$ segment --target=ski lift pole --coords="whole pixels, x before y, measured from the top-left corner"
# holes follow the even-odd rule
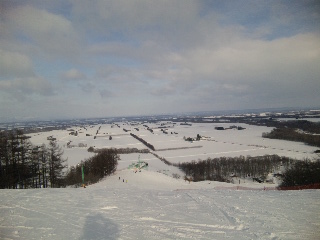
[[[81,168],[82,174],[82,186],[85,187],[84,182],[84,168],[82,164]]]

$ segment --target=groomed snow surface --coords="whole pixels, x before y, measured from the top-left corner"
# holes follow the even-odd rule
[[[206,239],[320,239],[320,190],[282,191],[274,190],[275,185],[265,185],[241,179],[241,183],[232,184],[206,181],[186,183],[179,169],[166,165],[151,154],[135,154],[121,154],[118,169],[114,175],[110,176],[98,183],[84,188],[10,190],[0,190],[0,239]],[[246,130],[231,130],[220,131],[214,130],[215,125],[197,124],[190,126],[174,126],[165,134],[155,128],[153,134],[139,125],[139,131],[134,130],[134,126],[112,127],[106,124],[102,126],[96,139],[93,138],[99,126],[87,127],[88,131],[78,128],[78,136],[72,136],[66,131],[55,131],[30,135],[34,144],[46,143],[48,135],[55,137],[67,156],[69,165],[73,165],[93,155],[85,150],[90,146],[100,147],[135,147],[142,150],[146,147],[123,131],[122,127],[128,129],[154,145],[156,149],[179,148],[190,146],[202,146],[197,148],[155,151],[155,153],[173,162],[178,162],[194,160],[217,156],[249,155],[253,156],[276,153],[301,159],[307,156],[313,156],[314,148],[298,143],[261,139],[261,133],[270,131],[270,128],[242,125]],[[127,167],[139,159],[148,162],[148,170],[136,171]],[[183,140],[183,136],[196,137],[197,133],[209,139],[190,143]],[[80,143],[87,144],[87,147],[66,148],[66,144],[70,141],[76,146]],[[172,172],[181,175],[180,179],[172,178]],[[172,130],[179,134],[171,134]],[[86,137],[86,133],[94,135]],[[108,140],[110,134],[113,140]]]
[[[96,184],[83,188],[15,190],[1,190],[0,211],[0,239],[7,239],[175,239],[319,239],[320,233],[320,190],[288,191],[266,190],[259,189],[253,190],[242,190],[228,189],[229,184],[213,182],[188,183],[157,172],[143,170],[136,173],[132,170],[124,169]]]

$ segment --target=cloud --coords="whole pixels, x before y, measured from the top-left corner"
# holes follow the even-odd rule
[[[320,63],[320,32],[318,26],[320,21],[319,4],[315,1],[222,1],[185,1],[165,0],[155,1],[80,1],[74,0],[45,2],[40,4],[36,1],[31,0],[26,3],[17,1],[5,1],[5,11],[1,12],[0,25],[0,90],[9,98],[2,97],[0,106],[11,102],[7,99],[12,99],[12,107],[16,106],[18,96],[36,102],[39,109],[46,109],[45,103],[51,102],[59,109],[51,110],[58,116],[71,115],[69,104],[73,103],[79,115],[82,107],[90,110],[92,117],[106,111],[111,115],[142,114],[164,112],[231,109],[307,105],[315,105],[320,99],[315,89],[319,89]]]
[[[113,97],[114,94],[109,90],[105,89],[101,89],[100,91],[99,89],[100,96],[104,99],[110,98]]]
[[[246,39],[232,43],[217,49],[215,47],[205,46],[193,49],[181,55],[179,59],[176,63],[191,70],[193,77],[197,76],[204,79],[208,79],[216,81],[221,81],[236,82],[240,81],[247,82],[254,82],[268,78],[271,80],[284,81],[293,73],[309,75],[310,66],[316,73],[318,71],[316,66],[320,59],[320,51],[319,47],[320,35],[314,34],[306,34],[304,35],[299,35],[288,38],[283,38],[271,41]],[[297,76],[291,76],[294,78]]]
[[[50,82],[49,82],[43,78],[39,77],[30,77],[26,78],[16,78],[12,80],[6,80],[0,81],[0,91],[2,91],[8,94],[9,94],[12,99],[24,100],[26,97],[30,97],[34,95],[46,96],[51,95],[54,93],[53,88]]]
[[[70,21],[61,15],[51,13],[44,9],[39,9],[29,5],[19,5],[14,8],[10,8],[5,11],[3,16],[4,27],[10,30],[11,33],[18,39],[30,42],[33,47],[36,48],[37,53],[47,57],[58,57],[65,56],[71,57],[79,52],[79,38]]]
[[[320,60],[319,46],[320,38],[318,34],[300,34],[273,40],[259,39],[253,39],[241,35],[227,41],[223,40],[229,35],[236,34],[226,30],[226,35],[220,36],[221,39],[181,51],[162,50],[147,57],[148,61],[143,61],[141,65],[133,68],[114,66],[103,67],[99,72],[99,76],[114,87],[112,89],[121,95],[126,96],[122,88],[130,89],[130,97],[136,97],[143,92],[147,95],[151,94],[155,98],[166,96],[179,97],[185,101],[192,101],[194,105],[199,104],[208,109],[212,108],[211,102],[218,106],[237,108],[257,107],[258,103],[262,106],[267,105],[291,104],[284,99],[295,99],[296,104],[301,104],[302,96],[316,87],[320,73],[318,67]],[[141,60],[138,51],[129,51],[127,57]],[[115,56],[118,49],[120,56],[125,56],[122,48],[109,48]],[[146,48],[140,51],[146,56],[149,54]],[[313,95],[308,97],[310,101],[317,96]],[[189,95],[189,100],[183,97]],[[206,107],[203,102],[207,101]]]
[[[33,65],[31,59],[27,56],[21,53],[17,52],[8,51],[1,49],[0,50],[0,74],[1,72],[0,78],[6,78],[17,77],[30,76],[34,75],[33,70]]]
[[[95,88],[95,85],[91,82],[85,82],[83,83],[79,83],[79,86],[83,92],[88,93],[92,93]]]
[[[108,36],[116,32],[126,34],[136,34],[133,32],[137,31],[141,32],[150,31],[158,27],[158,31],[164,28],[176,29],[176,25],[184,24],[194,18],[198,11],[198,3],[194,1],[169,1],[171,0],[153,2],[142,0],[129,2],[124,0],[110,1],[96,1],[94,0],[89,2],[83,1],[82,2],[74,1],[72,13],[74,17],[86,31],[97,34]]]
[[[86,75],[80,71],[76,69],[72,68],[74,69],[71,69],[67,71],[62,73],[61,76],[66,79],[71,80],[82,80],[86,79]]]
[[[177,93],[177,90],[171,86],[169,85],[165,85],[167,86],[155,87],[151,90],[151,94],[154,95],[163,97],[169,95],[173,95]]]

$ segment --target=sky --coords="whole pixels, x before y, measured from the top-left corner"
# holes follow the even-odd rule
[[[116,0],[112,1],[58,0],[53,1],[43,0],[31,1],[0,0],[0,122],[63,119],[162,114],[190,112],[290,107],[305,108],[320,108],[320,1],[280,1],[238,0],[230,1],[146,0],[132,1]]]

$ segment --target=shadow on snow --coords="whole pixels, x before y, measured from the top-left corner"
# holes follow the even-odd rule
[[[117,239],[119,236],[119,230],[117,224],[116,224],[112,221],[104,217],[102,214],[98,213],[99,214],[91,215],[87,216],[86,218],[82,236],[81,235],[80,239],[110,239]]]

